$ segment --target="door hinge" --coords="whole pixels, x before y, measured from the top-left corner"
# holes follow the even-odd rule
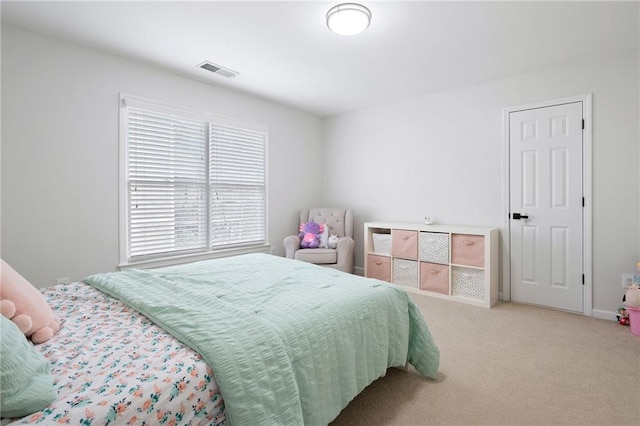
[[[585,207],[585,199],[586,198],[582,197],[582,207]]]
[[[585,283],[585,276],[586,275],[582,274],[582,285],[586,284]]]
[[[586,120],[582,119],[582,128],[584,131],[585,127],[585,121]]]

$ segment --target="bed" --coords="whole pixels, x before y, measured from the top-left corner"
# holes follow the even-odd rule
[[[64,324],[52,339],[35,347],[49,360],[58,398],[45,409],[19,419],[12,419],[11,425],[32,424],[91,424],[327,425],[352,399],[389,368],[411,364],[426,377],[436,378],[440,354],[419,311],[404,291],[388,284],[297,261],[264,254],[251,254],[151,270],[127,270],[88,277],[82,282],[43,289],[43,294]]]

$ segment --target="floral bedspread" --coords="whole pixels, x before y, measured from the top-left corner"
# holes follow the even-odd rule
[[[50,362],[59,399],[43,410],[9,424],[126,425],[225,425],[224,404],[212,371],[199,355],[162,330],[143,315],[82,282],[41,289],[54,312],[64,321],[60,330],[50,341],[36,346]]]

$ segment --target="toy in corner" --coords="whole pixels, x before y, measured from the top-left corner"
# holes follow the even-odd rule
[[[639,275],[635,275],[633,284],[629,287],[623,296],[622,300],[624,306],[619,307],[617,317],[619,324],[624,325],[630,325],[629,311],[626,307],[636,308],[640,308],[640,288],[637,283],[636,278]],[[636,265],[639,272],[640,272],[640,261]]]
[[[625,325],[629,326],[630,324],[629,316],[626,307],[622,306],[617,310],[618,315],[616,316],[617,320],[620,325]],[[623,295],[623,302],[625,301],[625,297]]]

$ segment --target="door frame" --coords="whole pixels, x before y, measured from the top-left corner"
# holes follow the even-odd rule
[[[511,112],[549,107],[569,103],[582,102],[583,118],[585,122],[583,134],[583,164],[582,189],[584,198],[583,219],[583,248],[582,265],[584,277],[583,300],[583,315],[592,316],[592,289],[593,285],[592,258],[592,204],[593,200],[592,191],[592,93],[587,94],[508,107],[503,108],[502,126],[503,130],[503,154],[502,223],[502,277],[501,281],[502,287],[501,300],[511,301],[511,288],[510,275],[511,271],[510,232],[511,221],[508,216],[510,205],[510,171],[509,116]]]

